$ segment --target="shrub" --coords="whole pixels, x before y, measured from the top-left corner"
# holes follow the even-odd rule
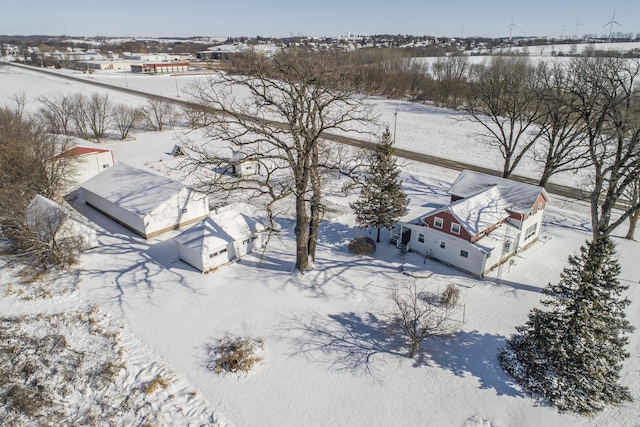
[[[350,241],[348,248],[352,254],[361,256],[366,255],[371,255],[375,252],[376,248],[376,243],[372,238],[363,236],[358,236]]]
[[[452,308],[458,305],[459,300],[460,296],[460,291],[453,283],[449,283],[446,288],[443,292],[441,296],[441,304],[445,305],[448,308]]]
[[[263,360],[258,353],[262,351],[265,341],[261,338],[226,336],[218,341],[217,345],[211,347],[209,351],[211,360],[207,365],[207,368],[219,374],[226,372],[248,372],[258,363]]]

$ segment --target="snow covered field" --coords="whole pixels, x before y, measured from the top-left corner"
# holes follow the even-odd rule
[[[273,238],[266,253],[246,256],[241,261],[204,275],[179,260],[173,237],[177,231],[145,241],[76,200],[79,211],[100,227],[100,247],[82,254],[77,287],[64,295],[30,301],[7,290],[15,278],[5,267],[0,274],[0,314],[4,317],[54,316],[63,312],[88,312],[95,305],[106,317],[104,325],[120,325],[127,372],[117,377],[117,382],[128,386],[112,390],[114,397],[137,391],[158,376],[171,379],[170,387],[149,398],[151,408],[170,413],[159,417],[158,425],[199,425],[204,422],[246,426],[265,425],[292,426],[346,425],[521,426],[636,426],[640,417],[640,331],[635,330],[628,348],[631,354],[622,371],[623,383],[630,387],[635,402],[588,417],[560,413],[524,395],[500,368],[496,355],[505,338],[527,319],[528,310],[539,305],[541,287],[557,281],[568,256],[590,237],[588,213],[582,204],[554,198],[547,212],[540,239],[533,247],[515,257],[515,263],[481,281],[411,253],[403,256],[394,248],[382,242],[373,257],[352,257],[346,249],[350,238],[368,231],[356,229],[347,203],[354,199],[336,192],[328,197],[338,211],[322,224],[316,269],[303,276],[291,274],[294,264],[292,223],[284,217],[279,238]],[[462,291],[464,321],[460,330],[447,340],[426,341],[417,360],[405,358],[396,338],[388,335],[378,313],[387,305],[386,294],[404,264],[435,273],[420,283],[431,289],[442,289],[451,282]],[[495,160],[473,142],[474,127],[457,113],[420,105],[374,100],[387,124],[398,106],[398,146],[492,166]],[[247,375],[217,375],[206,369],[207,348],[225,334],[250,335],[265,338],[264,362]],[[458,173],[410,161],[403,167],[403,183],[415,212],[447,201],[446,191]],[[131,141],[106,143],[117,159],[148,168],[167,158],[180,130],[157,133],[136,133]],[[94,91],[81,85],[8,68],[0,70],[0,104],[6,104],[10,95],[24,89],[29,101],[52,92]],[[639,243],[617,238],[616,242],[622,267],[621,280],[630,285],[628,314],[633,325],[640,326],[640,284]],[[192,77],[127,76],[127,86],[171,96]],[[144,99],[111,92],[112,101],[143,105]],[[105,80],[124,86],[124,77],[100,74],[85,77]],[[87,400],[78,392],[70,397],[71,407]],[[91,349],[86,337],[75,344]],[[25,325],[26,330],[35,334],[34,326]]]

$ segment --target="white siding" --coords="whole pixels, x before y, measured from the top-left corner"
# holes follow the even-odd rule
[[[521,231],[520,236],[518,243],[518,248],[522,248],[534,241],[538,238],[540,231],[544,211],[540,209],[536,214],[529,217],[522,223]],[[533,235],[526,239],[527,235],[527,230],[534,225],[535,223],[535,232]]]
[[[83,189],[84,196],[86,203],[103,212],[109,216],[141,234],[145,234],[145,229],[143,219],[135,215],[99,196],[86,189]]]
[[[207,216],[209,212],[207,199],[204,194],[194,192],[184,187],[179,193],[163,203],[144,217],[144,225],[146,234],[150,234],[185,223],[189,223]]]

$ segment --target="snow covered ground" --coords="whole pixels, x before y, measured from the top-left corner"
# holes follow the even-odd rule
[[[356,228],[347,204],[354,198],[335,191],[328,198],[337,211],[323,223],[315,270],[303,276],[292,274],[294,263],[292,222],[282,219],[282,230],[264,254],[254,253],[209,274],[202,274],[178,259],[176,244],[171,239],[178,231],[145,241],[83,204],[81,198],[75,200],[78,210],[99,227],[100,247],[82,254],[77,286],[66,294],[45,299],[27,300],[5,290],[16,279],[3,267],[1,275],[0,314],[4,317],[54,316],[62,312],[88,312],[95,305],[106,317],[105,324],[122,325],[123,360],[133,370],[116,378],[129,386],[113,393],[132,393],[159,376],[171,379],[171,391],[160,389],[157,399],[151,396],[151,407],[171,412],[158,422],[165,425],[212,423],[246,426],[261,425],[297,426],[342,425],[524,426],[634,426],[640,418],[640,331],[636,330],[628,347],[632,357],[624,364],[622,382],[630,388],[635,401],[590,417],[562,413],[536,402],[514,386],[497,362],[497,350],[516,327],[526,321],[529,309],[539,306],[540,289],[550,282],[556,282],[568,256],[590,237],[588,213],[583,204],[554,198],[547,211],[539,242],[514,258],[515,262],[481,281],[414,254],[402,255],[393,247],[381,242],[373,257],[353,257],[347,251],[348,240],[369,231]],[[430,289],[442,289],[451,282],[461,290],[464,308],[462,328],[448,339],[424,342],[420,357],[413,361],[405,357],[396,337],[389,335],[379,314],[387,303],[387,290],[399,276],[403,265],[435,273],[419,283]],[[398,107],[398,146],[414,147],[492,166],[493,159],[483,150],[473,151],[473,127],[458,113],[412,104],[375,100],[388,119]],[[247,375],[216,375],[206,368],[209,346],[228,333],[265,338],[264,362]],[[414,218],[422,210],[448,201],[446,191],[458,173],[423,164],[406,162],[402,177]],[[131,141],[107,143],[117,160],[162,171],[158,160],[166,159],[181,130],[153,133],[135,133]],[[14,92],[24,90],[30,100],[53,91],[95,90],[11,68],[0,70],[0,105]],[[630,285],[628,314],[633,325],[640,326],[640,283],[639,244],[616,237],[623,282]],[[126,85],[168,95],[189,78],[164,76],[128,76]],[[112,100],[144,104],[144,99],[112,92]],[[77,394],[72,395],[70,406],[85,401]],[[86,337],[73,345],[90,347]],[[87,78],[122,79],[118,77],[95,75]],[[160,405],[172,396],[175,406]],[[189,404],[189,396],[199,398]]]

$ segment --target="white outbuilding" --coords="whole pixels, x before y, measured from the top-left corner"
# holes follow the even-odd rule
[[[73,165],[74,172],[73,177],[73,182],[76,186],[114,165],[114,157],[112,151],[93,143],[77,138],[73,138],[72,145],[56,156],[59,158],[72,158],[76,160]]]
[[[233,261],[254,250],[264,247],[267,235],[265,226],[258,221],[233,209],[225,211],[212,215],[175,237],[178,247],[180,259],[201,271],[206,272],[226,263]]]
[[[31,231],[37,235],[42,241],[56,241],[60,245],[72,246],[82,251],[94,248],[98,246],[98,242],[96,230],[76,211],[70,207],[64,206],[41,195],[36,195],[28,205],[26,213],[27,224]]]
[[[143,169],[136,168],[118,161],[114,166],[88,180],[81,185],[86,203],[103,214],[141,236],[148,239],[168,231],[194,223],[208,216],[209,208],[206,194],[191,189],[179,182]]]

